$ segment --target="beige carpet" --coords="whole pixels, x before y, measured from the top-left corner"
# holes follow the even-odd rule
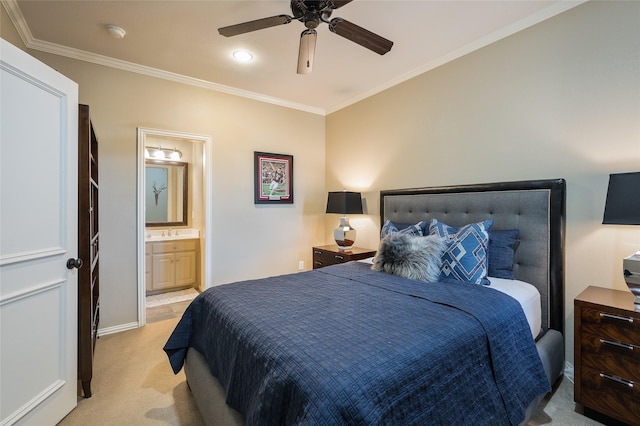
[[[160,425],[205,425],[186,384],[184,372],[174,376],[162,347],[179,319],[171,319],[147,325],[138,329],[100,337],[96,345],[92,386],[92,397],[87,399],[79,397],[77,407],[58,424],[65,426],[86,425],[98,426]]]
[[[173,375],[162,347],[179,319],[175,318],[157,322],[138,329],[101,337],[97,341],[92,386],[93,397],[87,399],[79,398],[78,405],[60,424],[64,426],[85,425],[97,426],[177,425],[199,426],[204,424],[185,381],[184,372]],[[601,424],[576,413],[573,401],[573,384],[564,378],[551,395],[546,398],[532,417],[527,426],[551,425],[564,426],[592,426]],[[451,424],[457,424],[453,418]]]

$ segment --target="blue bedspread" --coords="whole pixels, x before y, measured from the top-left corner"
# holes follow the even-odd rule
[[[524,418],[526,408],[534,398],[551,390],[521,308],[514,299],[488,287],[461,283],[424,283],[374,271],[364,263],[353,262],[301,273],[218,286],[205,291],[192,302],[164,347],[175,373],[182,368],[187,349],[190,345],[204,355],[213,373],[227,392],[227,404],[242,413],[248,425],[430,425],[445,424],[482,425],[519,424]]]

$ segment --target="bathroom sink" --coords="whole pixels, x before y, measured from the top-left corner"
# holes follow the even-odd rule
[[[199,229],[179,229],[175,231],[171,231],[171,235],[168,235],[168,231],[147,231],[145,234],[145,242],[158,242],[179,240],[190,239],[199,239]]]

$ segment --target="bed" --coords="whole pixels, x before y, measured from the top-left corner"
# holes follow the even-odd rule
[[[207,425],[349,424],[523,424],[564,370],[564,290],[563,286],[565,183],[560,179],[380,191],[380,224],[430,224],[439,222],[455,229],[478,223],[490,223],[491,232],[519,231],[510,267],[513,280],[531,284],[538,291],[539,319],[535,326],[523,312],[523,302],[488,288],[499,284],[474,285],[449,279],[427,283],[372,269],[370,262],[352,262],[300,273],[217,286],[202,293],[188,308],[164,347],[175,373],[184,367],[188,383]],[[509,287],[510,280],[501,280],[502,287]]]

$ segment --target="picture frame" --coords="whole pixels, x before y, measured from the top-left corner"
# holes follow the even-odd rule
[[[259,152],[254,152],[254,204],[292,204],[294,201],[293,184],[293,155]]]

